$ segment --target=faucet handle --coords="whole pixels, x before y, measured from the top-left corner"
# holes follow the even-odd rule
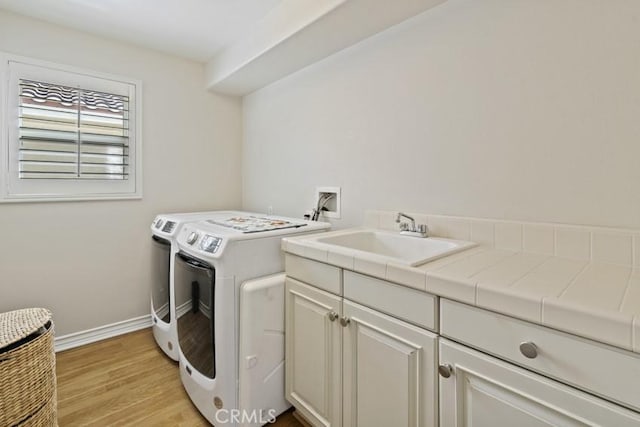
[[[413,223],[411,224],[404,222],[399,223],[400,233],[404,235],[408,235],[416,237],[420,237],[424,238],[428,237],[428,226],[425,224],[417,224]]]

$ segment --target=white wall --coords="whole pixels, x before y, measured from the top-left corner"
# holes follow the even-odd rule
[[[142,200],[122,201],[0,204],[0,312],[28,306],[45,306],[53,311],[57,334],[62,335],[149,314],[150,264],[151,248],[149,226],[156,213],[240,207],[241,202],[240,144],[242,128],[240,100],[212,95],[204,90],[204,70],[202,65],[152,51],[114,42],[0,11],[0,51],[136,78],[143,81],[143,128],[144,196]]]
[[[629,0],[450,0],[445,4],[244,98],[243,207],[262,211],[271,205],[276,213],[299,216],[311,206],[315,185],[335,185],[343,187],[343,219],[334,223],[339,227],[361,224],[363,209],[402,210],[443,214],[640,228],[640,24],[640,2]]]

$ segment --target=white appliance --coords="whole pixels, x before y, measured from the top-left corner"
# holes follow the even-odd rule
[[[154,337],[159,347],[173,360],[178,361],[179,357],[177,341],[176,311],[184,310],[184,301],[176,307],[173,288],[174,256],[177,251],[177,247],[175,238],[183,225],[190,222],[204,220],[222,214],[234,215],[239,213],[234,211],[211,211],[205,212],[162,214],[156,216],[151,225],[153,245],[152,256],[152,277],[151,300],[152,328]]]
[[[282,237],[297,234],[315,233],[327,230],[330,224],[294,219],[243,213],[232,216],[224,213],[215,218],[184,225],[177,235],[178,251],[175,255],[175,298],[189,301],[190,309],[178,315],[177,320],[181,379],[190,398],[203,415],[214,425],[249,426],[264,425],[289,407],[284,397],[284,279],[281,246]]]

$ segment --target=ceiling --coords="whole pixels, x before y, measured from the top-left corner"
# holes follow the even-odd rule
[[[0,0],[0,9],[4,9],[82,31],[162,51],[202,62],[208,61],[223,47],[236,41],[258,24],[263,17],[281,2],[281,0],[70,0]]]
[[[191,59],[206,64],[206,86],[213,91],[236,95],[245,95],[422,12],[437,6],[447,0],[164,0],[0,0],[0,8],[77,30]]]

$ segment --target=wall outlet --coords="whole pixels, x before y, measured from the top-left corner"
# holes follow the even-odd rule
[[[341,218],[341,187],[330,187],[324,186],[316,188],[315,203],[317,204],[320,199],[323,198],[329,197],[324,205],[327,211],[321,211],[321,216],[328,218],[332,218],[337,219]]]

